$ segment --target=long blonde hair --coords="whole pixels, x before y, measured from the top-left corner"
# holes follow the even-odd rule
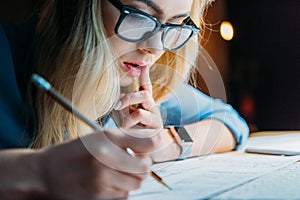
[[[34,53],[34,57],[37,73],[45,77],[59,92],[82,112],[93,120],[104,116],[110,112],[118,99],[120,89],[117,66],[113,61],[113,55],[107,42],[101,15],[101,0],[47,0],[40,15],[40,18],[37,30],[37,38]],[[33,148],[39,148],[73,139],[91,132],[87,127],[50,98],[41,93],[37,93],[35,102],[37,114],[38,133],[33,144]],[[166,52],[159,60],[156,65],[151,68],[151,79],[153,82],[153,93],[156,101],[162,100],[180,81],[187,80],[196,61],[199,38],[195,37],[192,41],[188,42],[188,44],[177,52]],[[194,0],[191,15],[192,19],[200,26],[203,13],[206,7],[212,0]]]
[[[173,92],[174,88],[181,83],[189,79],[190,77],[192,82],[194,80],[193,75],[198,54],[199,46],[202,36],[200,31],[200,35],[191,39],[184,47],[179,50],[175,52],[165,52],[163,56],[160,58],[155,66],[151,68],[151,72],[153,84],[154,91],[154,99],[158,100],[162,100],[166,95]],[[200,27],[200,30],[204,30],[203,26],[205,25],[203,18],[204,13],[206,9],[214,0],[194,0],[192,5],[191,16],[192,20]],[[167,76],[162,76],[162,74],[169,75]]]

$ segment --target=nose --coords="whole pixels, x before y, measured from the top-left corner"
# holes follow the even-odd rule
[[[162,55],[160,54],[164,51],[162,41],[161,39],[162,35],[162,31],[159,31],[159,32],[153,35],[147,39],[143,41],[138,43],[138,49],[143,52],[146,53],[148,53],[154,55]]]

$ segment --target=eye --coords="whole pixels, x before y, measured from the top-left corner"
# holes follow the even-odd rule
[[[176,25],[184,25],[184,19],[180,18],[176,19],[173,19],[165,23],[167,25],[173,25],[171,24]]]

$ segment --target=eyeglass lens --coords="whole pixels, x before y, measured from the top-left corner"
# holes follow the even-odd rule
[[[164,47],[170,49],[174,49],[180,46],[186,42],[190,37],[191,33],[192,35],[192,30],[190,29],[178,27],[176,28],[172,28],[166,31],[164,37]]]
[[[152,36],[153,32],[156,31],[156,22],[152,19],[149,17],[142,14],[136,13],[129,13],[124,16],[122,23],[119,26],[118,30],[118,34],[124,38],[124,39],[133,40],[141,40],[146,39]],[[164,31],[163,42],[164,47],[168,49],[174,49],[184,44],[190,37],[192,33],[192,30],[188,28],[180,27],[171,27]]]

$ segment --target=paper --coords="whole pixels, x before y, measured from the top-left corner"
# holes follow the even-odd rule
[[[245,152],[258,153],[272,154],[279,155],[300,155],[300,131],[298,135],[297,133],[291,134],[286,134],[274,136],[262,136],[250,138],[247,142],[245,146]]]
[[[162,199],[166,200],[187,199],[187,200],[211,198],[220,194],[238,187],[255,179],[261,176],[288,165],[298,160],[300,157],[296,156],[287,157],[279,156],[269,156],[245,154],[238,155],[232,154],[220,154],[190,159],[180,161],[171,162],[155,165],[153,169],[158,175],[162,177],[167,184],[173,189],[170,191],[150,177],[142,185],[140,189],[131,193],[129,197],[130,200],[145,200]]]
[[[257,179],[249,183],[237,188],[222,194],[213,198],[217,200],[223,199],[270,199],[268,200],[275,199],[300,199],[300,195],[299,191],[300,185],[300,162],[296,162],[288,166],[268,174]]]

